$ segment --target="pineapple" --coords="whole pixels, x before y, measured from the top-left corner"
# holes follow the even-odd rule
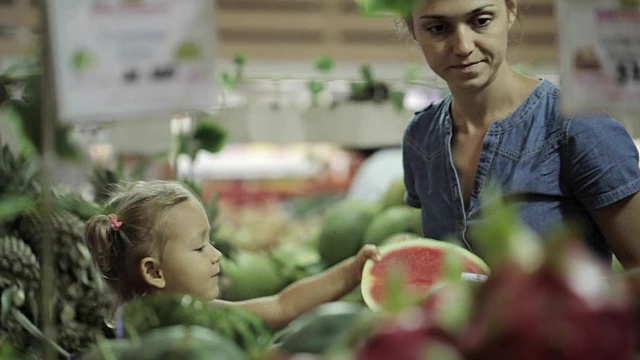
[[[0,290],[3,300],[3,312],[5,308],[5,294],[9,301],[7,311],[15,309],[28,316],[37,317],[37,292],[39,285],[40,270],[38,261],[26,243],[20,239],[12,236],[1,236],[0,241]],[[28,333],[12,315],[12,312],[0,318],[0,343],[7,341],[17,348],[22,350],[26,349],[29,343]]]

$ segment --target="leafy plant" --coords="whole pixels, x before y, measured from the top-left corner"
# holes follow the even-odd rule
[[[381,102],[386,100],[389,98],[390,92],[389,86],[385,83],[374,79],[373,71],[371,65],[367,64],[361,65],[361,81],[355,81],[351,83],[351,90],[352,90],[350,99],[354,101],[368,101]]]
[[[326,55],[321,55],[315,62],[314,66],[317,71],[322,75],[322,77],[326,78],[327,74],[331,72],[334,67],[334,63],[332,58]],[[311,93],[312,97],[312,101],[315,106],[318,102],[318,95],[325,90],[325,88],[323,80],[317,79],[310,79],[308,82],[308,87]]]
[[[356,0],[361,12],[365,16],[374,17],[384,15],[396,15],[404,18],[410,15],[414,7],[420,4],[421,0]]]
[[[42,111],[41,75],[36,67],[29,69],[29,74],[13,79],[14,82],[19,82],[25,87],[21,98],[14,98],[14,96],[4,102],[9,119],[13,125],[22,154],[28,156],[38,154],[42,154],[44,150],[44,142],[42,131],[43,124]],[[80,160],[80,150],[74,143],[69,140],[69,134],[72,128],[71,125],[60,123],[55,116],[51,114],[54,125],[54,147],[56,155],[63,159],[70,160]],[[6,80],[4,86],[6,90]]]
[[[224,90],[229,91],[233,90],[237,86],[238,82],[244,78],[244,69],[247,62],[247,55],[244,53],[236,53],[233,59],[233,61],[235,68],[233,72],[226,71],[222,72],[221,77],[222,86]]]

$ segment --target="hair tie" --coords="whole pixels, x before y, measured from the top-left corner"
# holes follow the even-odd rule
[[[110,230],[111,229],[117,232],[122,224],[122,222],[118,221],[117,217],[115,214],[111,214],[107,216],[109,217],[109,222],[108,226]]]

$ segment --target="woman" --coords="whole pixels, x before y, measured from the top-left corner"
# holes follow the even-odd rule
[[[560,113],[558,88],[552,83],[516,73],[506,62],[508,32],[517,19],[517,0],[426,0],[414,10],[407,20],[408,28],[432,70],[448,84],[451,95],[416,114],[406,130],[403,140],[403,157],[407,204],[422,209],[423,230],[426,237],[443,239],[454,235],[474,251],[474,245],[467,230],[480,220],[481,204],[478,197],[483,190],[497,184],[506,196],[513,199],[525,223],[540,234],[560,222],[579,222],[589,247],[609,262],[612,250],[625,268],[640,264],[640,242],[636,239],[640,231],[640,173],[637,150],[626,130],[616,121],[605,115],[571,116]]]

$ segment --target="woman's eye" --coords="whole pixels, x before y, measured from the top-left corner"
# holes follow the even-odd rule
[[[481,18],[477,18],[475,21],[476,26],[483,27],[485,27],[489,25],[492,21],[493,20],[489,17],[479,17]]]
[[[206,245],[202,245],[202,246],[196,249],[195,250],[195,251],[200,252],[202,252],[205,248]]]
[[[443,33],[446,29],[446,26],[443,24],[437,24],[435,25],[431,25],[426,27],[426,30],[431,33],[434,34],[439,34]]]

